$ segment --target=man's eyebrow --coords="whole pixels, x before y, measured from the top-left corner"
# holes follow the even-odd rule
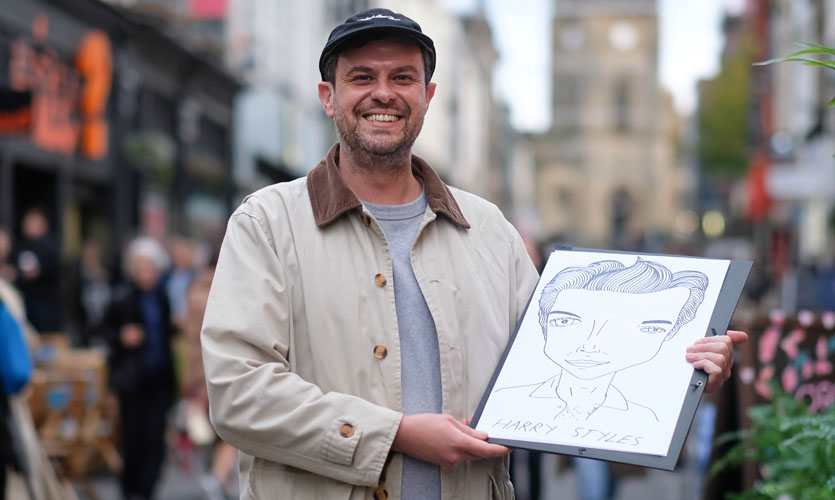
[[[372,68],[371,68],[367,66],[361,66],[357,65],[359,66],[353,66],[353,67],[349,69],[347,73],[352,73],[357,72],[368,73],[372,72]]]
[[[419,72],[418,68],[412,65],[405,65],[393,69],[392,72],[396,73],[409,72]]]
[[[672,322],[667,320],[646,320],[648,321],[644,321],[640,324],[672,324]]]
[[[580,316],[576,314],[567,311],[563,311],[556,310],[552,311],[548,314],[549,316],[555,314],[566,315],[574,317],[580,319]]]
[[[415,73],[419,72],[418,68],[413,65],[405,65],[394,68],[391,72],[394,73],[415,72]],[[372,68],[367,66],[358,65],[352,67],[348,70],[348,74],[356,72],[367,73],[371,73],[375,71]]]

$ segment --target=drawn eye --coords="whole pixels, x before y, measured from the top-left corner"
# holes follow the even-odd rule
[[[651,334],[666,333],[667,329],[664,327],[649,325],[643,325],[639,327],[639,331],[643,333]]]
[[[556,327],[564,327],[574,325],[580,323],[581,319],[565,316],[557,316],[549,319],[548,322],[549,326]]]

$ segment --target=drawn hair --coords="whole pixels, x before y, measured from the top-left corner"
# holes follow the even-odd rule
[[[628,267],[618,261],[609,260],[595,262],[585,266],[574,266],[566,268],[555,275],[542,290],[539,302],[539,320],[543,334],[547,338],[547,317],[561,291],[572,289],[618,292],[636,294],[651,293],[685,286],[689,291],[689,296],[671,330],[666,337],[665,341],[673,337],[679,328],[693,319],[699,306],[703,301],[708,282],[707,276],[699,271],[689,270],[673,273],[665,266],[656,262],[643,260],[639,257],[635,263]]]

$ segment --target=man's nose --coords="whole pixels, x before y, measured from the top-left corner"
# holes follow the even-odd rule
[[[386,79],[379,79],[375,84],[371,96],[373,99],[383,103],[386,103],[394,99],[395,95],[392,86],[391,82]]]

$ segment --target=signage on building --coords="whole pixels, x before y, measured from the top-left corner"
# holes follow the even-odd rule
[[[758,365],[754,386],[758,395],[766,399],[771,399],[773,387],[777,386],[799,399],[804,399],[809,403],[811,411],[816,412],[835,404],[835,338],[832,333],[835,329],[835,312],[829,311],[817,315],[807,311],[801,311],[795,316],[786,316],[779,312],[773,312],[761,335],[756,338]]]
[[[27,104],[21,97],[16,109],[10,112],[3,106],[0,133],[13,133],[28,132],[33,143],[46,150],[68,155],[78,152],[89,159],[100,159],[107,153],[108,129],[104,114],[111,87],[112,73],[112,60],[110,40],[104,32],[97,30],[88,31],[78,44],[72,64],[62,60],[58,53],[47,45],[48,19],[43,13],[34,19],[32,41],[18,38],[12,42],[9,57],[9,92],[30,96]],[[12,127],[16,120],[20,122],[17,128]]]
[[[0,134],[27,134],[31,132],[32,122],[32,94],[28,91],[19,91],[6,87],[0,87]]]

